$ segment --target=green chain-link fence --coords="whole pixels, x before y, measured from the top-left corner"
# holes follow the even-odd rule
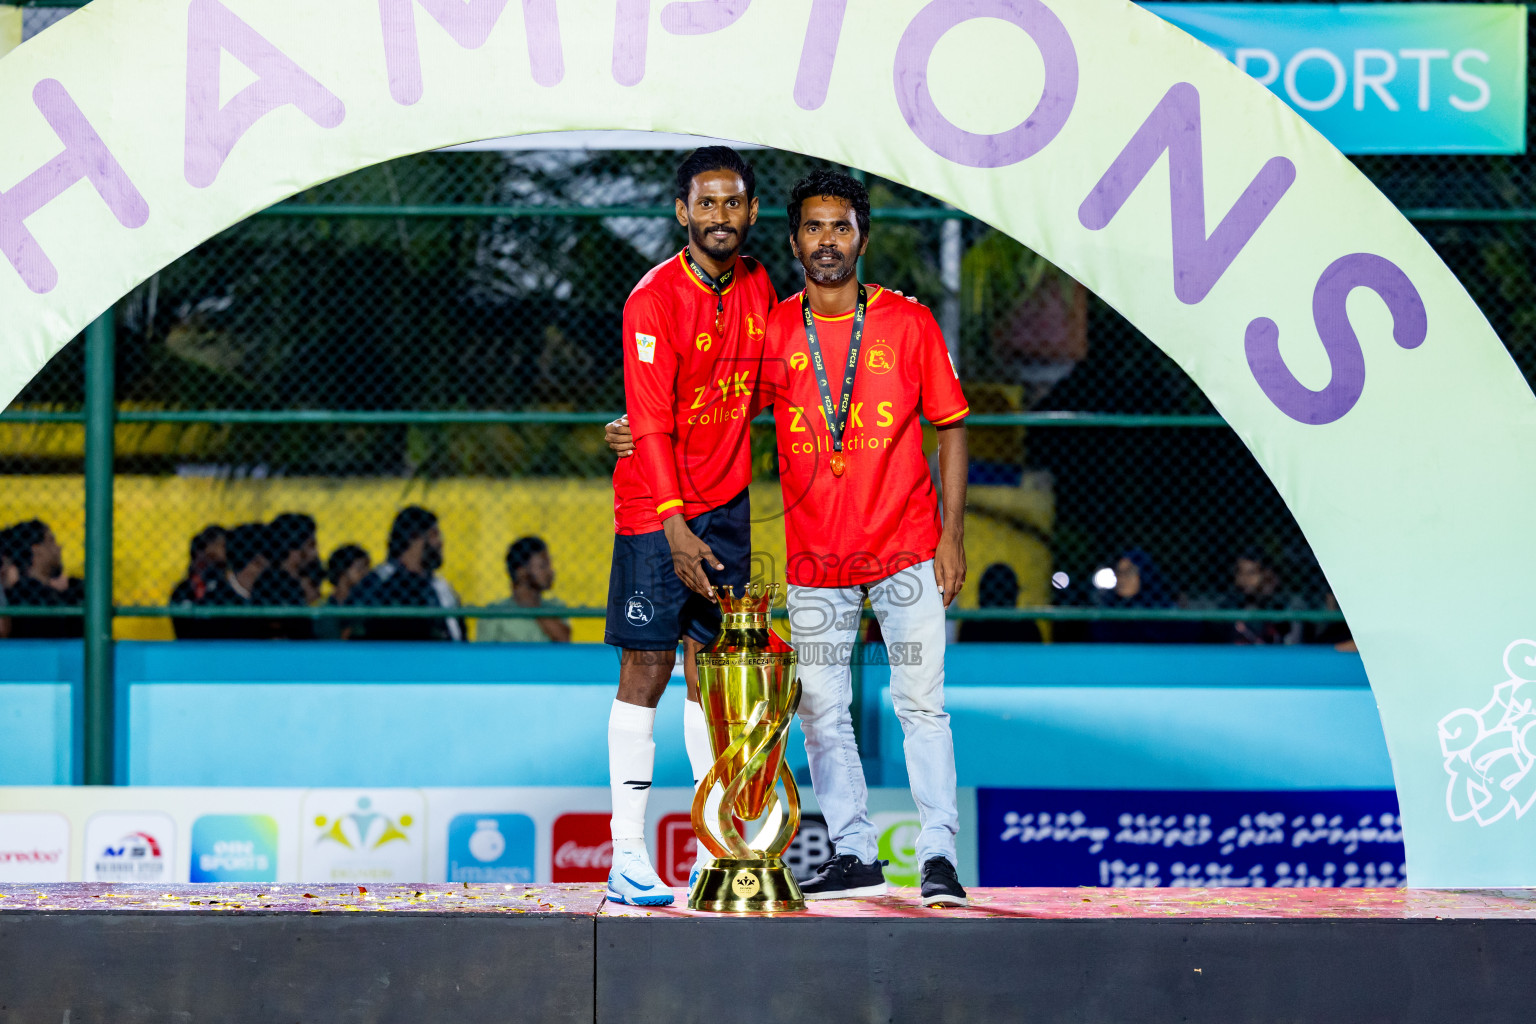
[[[550,544],[558,595],[575,608],[578,640],[599,638],[611,540],[611,467],[600,426],[623,406],[619,331],[623,302],[639,276],[683,244],[669,201],[676,151],[469,150],[424,154],[389,162],[312,189],[219,235],[157,274],[116,306],[115,584],[119,636],[170,636],[164,606],[187,569],[189,539],[206,524],[234,525],[297,510],[318,518],[322,552],[356,542],[380,560],[390,520],[403,505],[423,504],[441,515],[447,551],[443,574],[471,607],[507,597],[503,552],[515,537],[537,533]],[[1109,307],[1035,255],[918,192],[871,178],[878,214],[864,275],[934,305],[955,350],[972,408],[972,510],[967,527],[971,577],[959,617],[1048,619],[1058,639],[1084,638],[1094,618],[1152,621],[1147,637],[1230,640],[1235,619],[1264,620],[1263,639],[1320,639],[1337,616],[1308,547],[1268,479],[1185,374]],[[1356,163],[1411,217],[1476,298],[1526,374],[1536,373],[1536,165],[1530,157],[1453,156],[1358,157]],[[84,547],[85,346],[77,340],[62,351],[0,420],[0,524],[41,516],[63,541],[66,570],[79,574]],[[782,295],[800,287],[784,241],[781,196],[816,161],[789,152],[751,151],[766,213],[747,249],[766,263]],[[1168,606],[1116,612],[1094,580],[1129,552],[1167,582]],[[757,542],[782,565],[782,535],[773,515],[772,429],[758,428]],[[1020,592],[981,593],[982,574],[995,562],[1011,567]],[[24,12],[28,36],[70,12],[37,4]],[[1247,591],[1234,588],[1234,564],[1247,557]]]

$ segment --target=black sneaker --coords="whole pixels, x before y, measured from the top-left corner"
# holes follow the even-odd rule
[[[921,894],[924,907],[963,907],[968,905],[967,895],[960,883],[954,865],[945,857],[939,856],[928,859],[923,866],[921,876]]]
[[[886,894],[887,888],[882,868],[887,863],[879,860],[867,865],[850,853],[833,857],[820,866],[816,875],[800,886],[803,895],[806,900],[876,896]]]

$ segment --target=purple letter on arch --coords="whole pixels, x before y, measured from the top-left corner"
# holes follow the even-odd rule
[[[1009,166],[1033,156],[1054,140],[1066,123],[1076,101],[1079,71],[1074,46],[1065,26],[1041,0],[934,0],[915,17],[904,33],[897,50],[894,77],[896,97],[904,118],[918,139],[941,157],[966,166],[985,168]],[[936,108],[927,85],[927,71],[932,52],[943,35],[963,22],[986,16],[1015,24],[1031,36],[1045,61],[1045,87],[1036,109],[1016,128],[994,135],[973,134],[956,127]]]
[[[187,182],[200,189],[212,184],[236,143],[261,118],[285,105],[293,105],[323,129],[337,127],[345,117],[344,103],[275,46],[217,0],[192,0],[188,14],[188,51],[184,171]],[[220,108],[220,60],[225,49],[259,77]]]
[[[814,0],[796,79],[794,94],[797,105],[806,110],[817,110],[825,102],[836,57],[841,30],[846,12],[847,0]]]
[[[615,81],[624,86],[634,86],[643,80],[646,67],[651,0],[617,0],[612,70]],[[735,23],[748,9],[752,0],[687,0],[668,4],[663,10],[661,18],[663,26],[669,33],[676,35],[693,35],[706,34],[721,30]]]
[[[57,286],[58,272],[33,235],[26,229],[24,221],[82,179],[88,180],[121,225],[130,229],[142,226],[148,221],[150,207],[60,82],[51,78],[39,81],[33,91],[34,103],[65,147],[63,151],[7,191],[0,192],[0,250],[33,293],[45,294]]]
[[[1407,275],[1395,264],[1375,254],[1357,253],[1337,259],[1321,274],[1314,291],[1313,308],[1314,322],[1331,365],[1332,377],[1323,389],[1315,391],[1300,383],[1288,369],[1279,351],[1279,327],[1269,318],[1256,318],[1247,327],[1244,350],[1255,381],[1275,406],[1292,419],[1305,424],[1320,425],[1335,422],[1352,410],[1362,396],[1366,371],[1363,351],[1347,313],[1346,302],[1352,290],[1361,287],[1372,289],[1383,300],[1393,318],[1393,337],[1399,348],[1414,349],[1427,338],[1427,312],[1421,296]]]
[[[432,0],[379,0],[390,93],[398,104],[411,105],[419,101],[424,93],[413,3],[417,3],[464,49],[476,49],[485,44],[509,0]],[[547,87],[559,84],[564,74],[563,58],[555,0],[522,0],[525,28],[532,75],[537,84]]]
[[[1281,156],[1268,161],[1211,235],[1207,238],[1199,93],[1191,83],[1177,83],[1166,94],[1081,205],[1078,218],[1087,229],[1097,231],[1107,226],[1162,155],[1167,150],[1170,182],[1175,296],[1187,305],[1202,302],[1296,179],[1295,164]]]

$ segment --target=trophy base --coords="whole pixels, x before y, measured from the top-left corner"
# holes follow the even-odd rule
[[[756,859],[721,858],[702,871],[689,897],[688,905],[690,909],[717,913],[760,914],[800,911],[805,910],[805,901],[793,876],[778,856]]]

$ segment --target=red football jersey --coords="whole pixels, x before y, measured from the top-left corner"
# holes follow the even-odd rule
[[[968,414],[968,406],[941,331],[928,308],[867,284],[868,301],[864,334],[844,438],[845,474],[835,477],[828,462],[833,449],[808,344],[799,294],[779,303],[770,314],[760,385],[774,408],[787,539],[787,580],[796,586],[849,586],[872,582],[933,557],[941,530],[938,502],[923,449],[921,416],[938,425],[954,424]],[[816,317],[818,339],[827,370],[835,412],[839,405],[851,338],[853,312],[835,318]]]
[[[661,530],[662,519],[680,509],[689,518],[724,505],[748,486],[751,476],[749,424],[768,314],[777,298],[767,272],[754,260],[738,256],[732,281],[724,290],[723,337],[717,326],[717,295],[695,275],[682,252],[645,274],[627,301],[623,317],[624,373],[627,411],[635,441],[651,433],[669,436],[676,469],[677,491],[664,493],[645,477],[639,456],[619,460],[614,473],[615,530],[624,535]]]

